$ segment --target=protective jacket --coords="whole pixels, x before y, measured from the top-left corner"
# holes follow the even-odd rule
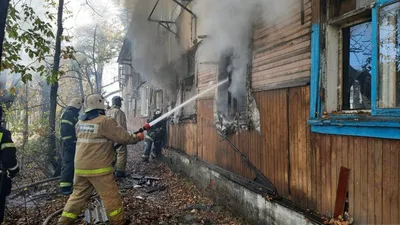
[[[113,106],[112,106],[110,110],[107,111],[107,116],[108,116],[115,119],[120,126],[127,130],[127,125],[126,116],[124,112],[119,108],[121,107]]]
[[[78,176],[97,176],[112,173],[113,169],[112,164],[114,157],[113,149],[114,143],[127,144],[133,144],[139,142],[140,138],[134,134],[130,134],[123,128],[112,118],[101,115],[95,111],[86,114],[81,117],[76,126],[77,140],[75,162],[75,174]]]
[[[68,143],[68,144],[77,142],[76,141],[76,139],[75,126],[78,121],[79,111],[80,110],[73,107],[67,107],[61,117],[61,122],[60,129],[61,137],[64,143]]]
[[[11,137],[11,132],[6,129],[2,127],[0,127],[0,135],[1,149],[0,153],[1,165],[3,169],[7,169],[10,173],[15,173],[19,171],[19,168],[16,157],[16,149]]]
[[[6,129],[0,126],[0,153],[1,173],[1,177],[2,177],[1,181],[0,202],[0,221],[4,221],[4,217],[5,203],[6,197],[10,194],[11,190],[11,178],[15,176],[19,172],[19,168],[16,157],[16,149],[11,137],[11,132]]]
[[[146,137],[145,139],[154,142],[164,142],[166,133],[166,128],[167,120],[165,119],[152,126],[151,127],[147,132]],[[147,120],[148,123],[150,123],[156,119],[158,119],[154,117],[152,118]]]
[[[117,149],[116,150],[116,160],[115,164],[116,174],[118,175],[125,172],[127,163],[127,158],[128,154],[127,153],[127,149],[126,145],[123,145]],[[107,111],[107,116],[108,116],[116,120],[119,125],[120,126],[126,130],[127,130],[126,118],[125,113],[121,110],[119,106],[117,106],[113,105],[111,109]]]

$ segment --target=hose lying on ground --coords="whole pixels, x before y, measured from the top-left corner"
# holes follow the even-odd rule
[[[48,225],[48,224],[51,220],[52,218],[62,213],[63,209],[60,209],[56,211],[47,217],[45,221],[44,221],[42,225]]]

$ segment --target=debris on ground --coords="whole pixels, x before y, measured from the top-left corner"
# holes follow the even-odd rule
[[[124,203],[126,215],[134,224],[247,224],[243,219],[234,217],[227,209],[217,204],[209,198],[205,197],[197,187],[190,181],[172,172],[167,165],[159,160],[154,160],[147,163],[141,161],[142,144],[129,147],[128,176],[117,181]],[[24,224],[35,225],[41,225],[48,216],[62,209],[68,198],[58,193],[58,180],[41,184],[9,195],[7,214],[7,225],[20,225]],[[84,224],[89,221],[93,224],[107,224],[108,219],[101,201],[98,195],[94,194],[75,224]],[[22,171],[19,177],[15,179],[15,188],[46,179],[39,169],[33,167],[28,170]],[[55,214],[48,224],[55,224],[58,219],[59,215]]]

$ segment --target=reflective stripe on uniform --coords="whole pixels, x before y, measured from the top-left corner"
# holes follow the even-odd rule
[[[110,217],[113,217],[121,213],[122,212],[122,208],[120,208],[118,209],[113,211],[108,214]]]
[[[0,132],[0,143],[2,140],[3,134],[4,133]]]
[[[60,187],[71,187],[72,185],[72,183],[70,182],[60,182]]]
[[[77,218],[77,214],[72,213],[68,212],[63,212],[62,215],[62,217],[64,217],[72,219],[76,219]]]
[[[90,139],[78,138],[77,142],[80,143],[105,143],[109,141],[108,139],[100,138],[94,138]]]
[[[65,140],[72,139],[72,136],[66,136],[61,138],[63,139],[61,140]]]
[[[74,126],[74,123],[68,120],[63,120],[65,119],[61,120],[61,123],[65,123],[70,125],[73,126]]]
[[[11,171],[12,171],[17,169],[19,166],[17,162],[16,165],[14,167],[7,169]]]
[[[79,175],[94,175],[103,173],[112,172],[113,172],[113,167],[105,167],[107,168],[93,169],[87,169],[89,170],[83,169],[75,169],[75,173]]]
[[[145,139],[152,141],[154,141],[154,139],[148,135],[147,136],[146,134]]]
[[[15,144],[13,143],[5,143],[1,144],[1,150],[5,150],[3,149],[8,148],[14,147],[15,149]]]

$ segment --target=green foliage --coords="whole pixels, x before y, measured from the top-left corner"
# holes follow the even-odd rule
[[[45,76],[48,83],[55,83],[63,73],[53,71],[44,65],[49,64],[46,60],[52,57],[55,38],[54,30],[56,22],[56,15],[54,12],[58,4],[54,1],[44,0],[44,8],[48,10],[44,14],[43,20],[26,2],[18,6],[10,3],[9,11],[6,23],[6,35],[4,43],[2,59],[0,67],[0,71],[9,70],[11,74],[21,74],[21,80],[24,82],[31,80],[33,75],[37,74],[41,76]],[[68,46],[62,53],[62,58],[66,59],[73,58],[74,49]],[[32,62],[28,65],[22,64],[21,52],[25,52]],[[62,37],[63,41],[69,42],[72,39],[69,37]],[[24,27],[23,24],[29,24],[28,28]]]

